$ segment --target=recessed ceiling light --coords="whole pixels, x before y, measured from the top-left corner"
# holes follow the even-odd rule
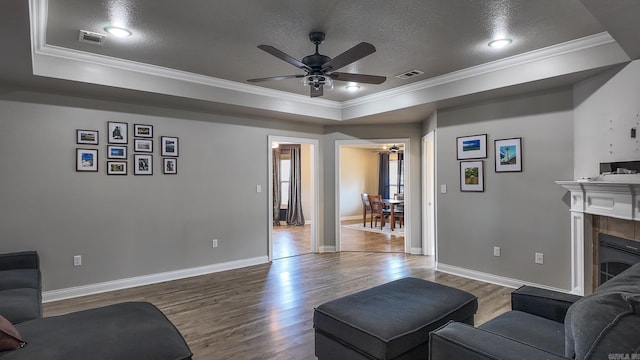
[[[504,39],[499,39],[493,40],[488,43],[488,46],[494,48],[502,48],[507,46],[512,43],[512,40],[507,38],[502,38]]]
[[[104,28],[105,31],[117,37],[122,38],[128,37],[132,35],[132,32],[127,29],[113,26],[108,26]]]
[[[349,91],[356,91],[360,89],[360,86],[356,84],[350,84],[346,86],[346,89]]]

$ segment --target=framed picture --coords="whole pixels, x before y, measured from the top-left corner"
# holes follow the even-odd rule
[[[460,191],[483,192],[484,190],[484,161],[460,161]]]
[[[81,172],[98,172],[98,149],[86,149],[76,148],[76,171]]]
[[[107,148],[107,158],[110,159],[126,159],[127,157],[127,146],[108,145]]]
[[[134,139],[134,151],[139,152],[153,152],[153,141],[149,139],[150,140],[144,139]]]
[[[125,161],[107,161],[107,174],[110,175],[127,175],[127,162]]]
[[[138,137],[151,138],[153,137],[153,125],[134,124],[134,137]]]
[[[144,154],[134,154],[134,175],[153,175],[153,159],[152,155]]]
[[[510,139],[503,139],[495,140],[495,172],[522,172],[522,151],[521,138],[512,138]]]
[[[178,146],[179,146],[177,137],[172,137],[162,136],[161,139],[161,144],[162,148],[161,155],[164,156],[169,156],[178,157]]]
[[[475,135],[462,137],[458,137],[456,141],[457,145],[457,160],[470,159],[474,159],[487,158],[487,150],[486,146],[487,140],[487,134],[481,134],[479,135]]]
[[[113,144],[128,144],[128,124],[119,122],[108,122],[108,143]]]
[[[175,158],[164,158],[163,161],[163,173],[166,174],[177,174],[177,159]]]
[[[92,130],[76,130],[76,143],[79,144],[86,144],[97,145],[99,144],[98,131]]]

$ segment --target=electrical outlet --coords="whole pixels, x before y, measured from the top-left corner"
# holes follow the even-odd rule
[[[496,246],[496,247],[493,248],[493,255],[497,257],[500,257],[501,255],[501,248]]]
[[[538,264],[542,264],[544,263],[543,254],[544,253],[535,253],[535,263]]]
[[[81,266],[82,264],[82,259],[81,255],[75,255],[73,258],[73,265],[76,266]]]
[[[214,248],[218,247],[218,239],[213,239],[212,242],[212,248]]]
[[[443,194],[446,194],[447,192],[447,185],[445,184],[441,184],[440,188],[440,192]]]

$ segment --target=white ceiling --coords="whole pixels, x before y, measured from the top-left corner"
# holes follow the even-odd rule
[[[570,84],[605,68],[640,57],[640,26],[635,16],[640,14],[639,0],[406,0],[393,2],[381,0],[318,1],[308,0],[180,0],[4,0],[0,5],[0,38],[6,51],[1,59],[0,92],[21,88],[91,97],[112,99],[205,111],[226,112],[320,123],[363,123],[420,121],[438,107],[505,94],[523,92]],[[362,41],[372,43],[378,51],[339,71],[387,76],[387,81],[380,85],[361,84],[361,92],[349,93],[341,82],[322,98],[310,98],[298,79],[248,84],[246,79],[303,73],[302,71],[258,49],[259,44],[271,45],[298,59],[313,53],[313,44],[307,39],[310,31],[324,31],[328,36],[319,53],[334,57]],[[78,42],[78,33],[80,29],[106,34],[103,29],[107,24],[128,27],[134,35],[124,40],[109,36],[103,46]],[[514,39],[512,46],[501,50],[491,49],[486,44],[497,35]],[[407,80],[396,79],[395,75],[416,69],[425,73]]]

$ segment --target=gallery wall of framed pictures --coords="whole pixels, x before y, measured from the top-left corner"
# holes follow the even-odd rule
[[[467,192],[484,192],[484,183],[485,179],[484,172],[484,159],[488,158],[487,145],[488,134],[480,134],[458,137],[456,139],[456,157],[460,162],[460,191]],[[519,137],[494,140],[495,168],[495,173],[512,172],[522,172],[522,138]]]
[[[116,122],[108,121],[106,128],[107,132],[106,151],[106,175],[129,175],[129,158],[134,175],[153,175],[153,154],[155,150],[154,145],[154,125],[140,124],[132,124],[131,140],[129,135],[130,125],[125,122]],[[76,144],[84,146],[76,148],[76,172],[99,172],[99,151],[100,142],[99,135],[100,131],[95,130],[77,129],[76,134]],[[179,151],[179,138],[172,136],[159,136],[158,141],[160,145],[160,155],[162,159],[162,174],[171,175],[178,175],[177,162]],[[132,153],[129,153],[130,139],[132,146]]]

